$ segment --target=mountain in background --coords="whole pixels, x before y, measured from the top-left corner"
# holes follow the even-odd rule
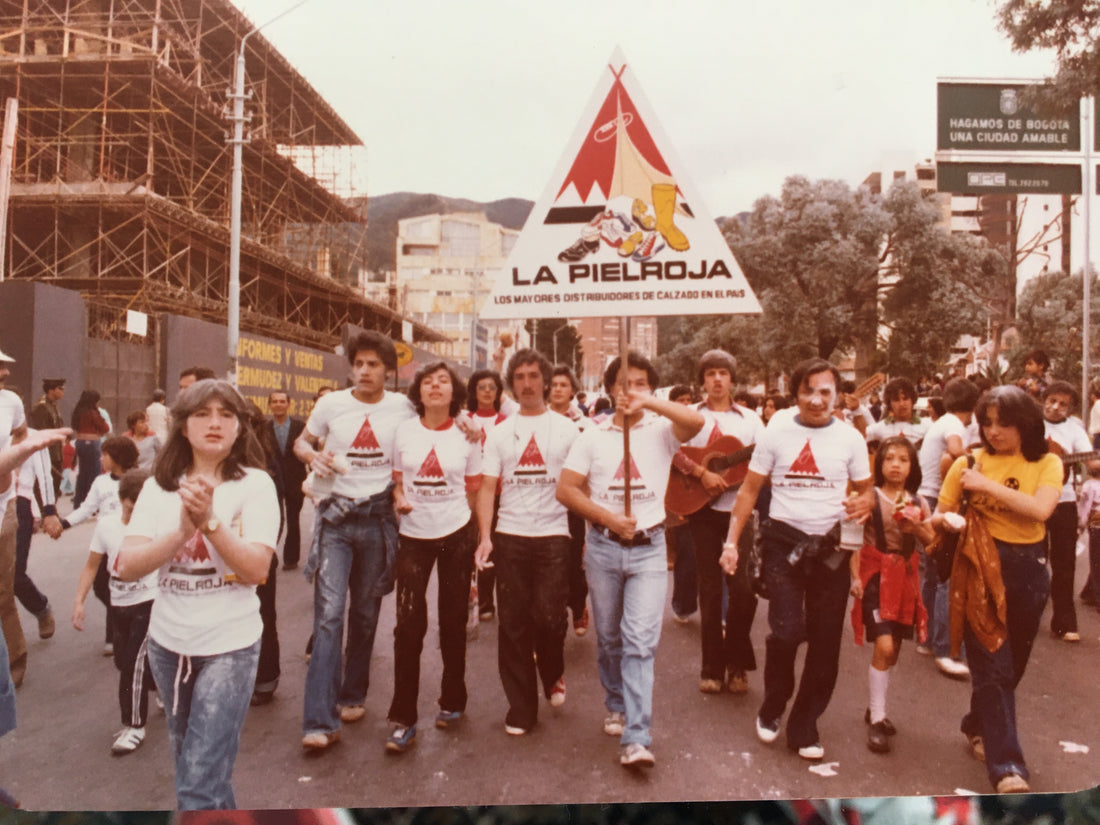
[[[396,269],[396,245],[398,220],[432,214],[449,214],[463,212],[483,212],[489,220],[510,229],[520,230],[534,206],[533,201],[516,198],[510,198],[484,203],[466,199],[445,197],[440,195],[399,192],[367,198],[366,260],[368,268],[375,273]],[[352,199],[352,205],[359,205],[356,199]]]

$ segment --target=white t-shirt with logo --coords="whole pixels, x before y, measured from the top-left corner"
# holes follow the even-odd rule
[[[26,423],[24,408],[18,395],[8,390],[0,390],[0,450],[6,449],[11,443],[12,432]],[[16,485],[14,474],[6,491],[0,492],[0,518],[8,501],[16,495]]]
[[[930,418],[918,418],[905,421],[897,421],[885,417],[882,419],[869,425],[866,432],[866,441],[881,441],[893,436],[905,436],[912,444],[917,445],[925,436],[930,426]]]
[[[834,418],[824,427],[805,427],[797,416],[778,419],[774,416],[757,444],[750,462],[749,470],[770,477],[772,486],[770,517],[782,521],[811,535],[825,535],[843,515],[848,483],[865,481],[871,476],[866,444],[856,429]]]
[[[691,447],[708,447],[723,436],[733,436],[745,447],[756,443],[765,429],[764,424],[757,413],[741,405],[733,404],[730,410],[716,411],[709,408],[705,402],[697,405],[696,409],[703,414],[705,421],[699,433],[685,444]],[[719,496],[710,506],[713,510],[730,513],[737,494],[737,489],[731,489]]]
[[[932,423],[925,436],[919,451],[919,461],[922,474],[922,480],[918,494],[934,499],[938,497],[942,481],[940,462],[947,449],[947,440],[949,436],[957,436],[964,448],[968,445],[967,425],[954,413],[948,412]]]
[[[666,516],[664,502],[672,460],[681,445],[672,432],[672,421],[647,411],[639,422],[630,429],[630,443],[631,513],[636,519],[638,530],[646,530],[663,522]],[[614,514],[624,513],[626,467],[624,458],[622,429],[613,423],[613,416],[579,434],[568,455],[564,467],[587,478],[591,500]]]
[[[136,581],[124,581],[118,578],[116,571],[118,552],[127,530],[121,519],[121,512],[116,511],[101,517],[97,523],[91,539],[89,550],[94,553],[105,555],[107,559],[107,568],[110,575],[109,582],[110,602],[112,606],[130,606],[140,604],[155,598],[157,594],[158,571],[155,570]]]
[[[495,427],[504,422],[508,418],[503,413],[491,410],[487,411],[479,410],[471,414],[470,421],[482,431],[481,444],[484,445],[489,434]]]
[[[416,416],[415,409],[405,396],[387,391],[377,403],[369,404],[354,398],[351,388],[326,394],[315,405],[306,424],[307,432],[324,441],[325,449],[345,458],[349,466],[348,473],[336,475],[332,493],[352,498],[365,498],[384,491],[392,481],[394,437],[398,426],[405,421]]]
[[[569,450],[578,437],[578,426],[567,417],[547,410],[538,415],[515,415],[493,430],[485,444],[482,470],[485,476],[501,479],[501,495],[497,526],[497,532],[527,537],[569,536],[568,511],[556,498],[556,487]]]
[[[402,473],[402,489],[413,510],[400,516],[400,534],[409,538],[434,539],[450,535],[465,525],[472,517],[466,490],[475,490],[481,474],[481,446],[477,443],[471,443],[452,420],[442,429],[436,430],[427,428],[418,417],[405,421],[396,430],[393,455],[394,471]]]
[[[260,638],[262,627],[255,587],[241,583],[207,538],[197,531],[168,563],[158,570],[158,593],[151,615],[149,634],[160,645],[181,655],[215,655],[247,647]],[[273,481],[265,471],[246,467],[244,478],[223,482],[214,489],[212,507],[214,517],[247,542],[275,548],[279,527],[279,506]],[[180,525],[181,499],[178,491],[169,492],[162,489],[153,477],[145,482],[125,534],[155,539],[175,531]]]
[[[1058,423],[1054,423],[1044,420],[1046,438],[1055,441],[1061,448],[1064,455],[1076,453],[1092,451],[1092,443],[1080,420],[1075,417],[1071,416]],[[1073,487],[1071,474],[1064,485],[1058,503],[1076,501],[1076,495]]]

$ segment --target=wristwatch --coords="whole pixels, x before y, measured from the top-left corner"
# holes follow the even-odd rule
[[[200,529],[203,535],[208,537],[218,530],[221,524],[220,520],[215,517],[207,521]]]

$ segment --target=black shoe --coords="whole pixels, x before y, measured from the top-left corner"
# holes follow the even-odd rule
[[[274,691],[254,691],[250,700],[250,706],[259,706],[268,704],[272,702],[274,697]]]
[[[887,753],[891,750],[890,738],[883,721],[869,725],[867,736],[867,745],[868,749],[875,753]]]
[[[879,724],[881,724],[886,735],[891,736],[896,735],[897,731],[894,725],[888,718],[884,718]],[[866,724],[871,725],[871,719],[869,707],[865,712],[865,716],[864,720]]]
[[[589,241],[580,239],[575,243],[557,255],[559,262],[568,262],[570,263],[580,261],[588,255],[597,251],[600,245],[599,240]]]
[[[298,567],[298,563],[296,562],[294,563],[285,563],[282,568],[283,571],[295,571]]]

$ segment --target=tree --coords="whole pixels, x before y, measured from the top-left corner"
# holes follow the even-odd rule
[[[1058,2],[1054,0],[1008,0],[1001,4],[997,12],[998,26],[1007,34],[1014,51],[1024,52],[1036,49],[1053,49],[1057,69],[1049,84],[1034,91],[1034,104],[1056,110],[1076,107],[1081,97],[1100,94],[1100,8],[1093,2]]]
[[[1025,353],[1037,348],[1045,351],[1052,362],[1051,373],[1079,387],[1081,380],[1081,360],[1083,317],[1083,286],[1081,273],[1070,275],[1057,272],[1040,274],[1027,282],[1018,300],[1017,317],[1018,344],[1008,356],[1015,369],[1014,374],[1019,375]],[[1098,285],[1097,276],[1092,273],[1090,285],[1092,298],[1091,322],[1094,329],[1100,317],[1100,297],[1097,293]],[[1096,341],[1091,341],[1091,360],[1096,364],[1100,351]]]

